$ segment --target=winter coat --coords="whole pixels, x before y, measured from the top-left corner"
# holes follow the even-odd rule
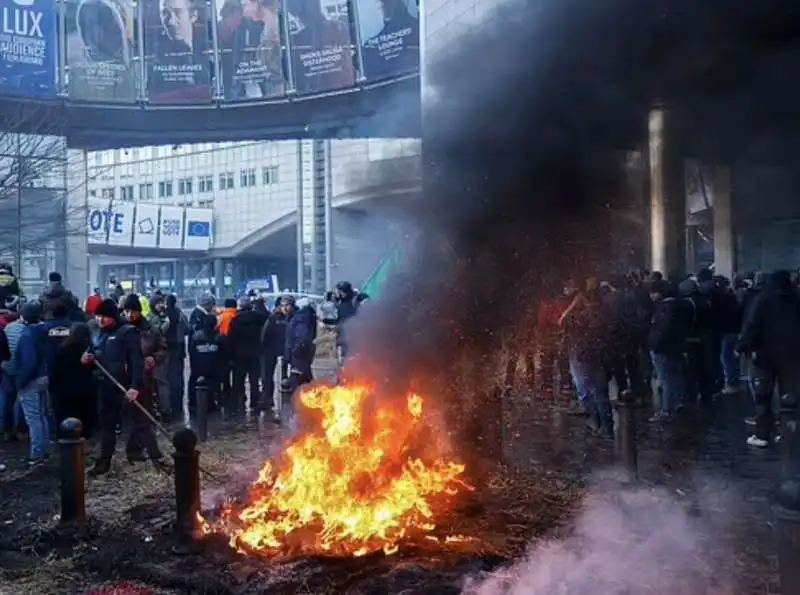
[[[218,331],[224,336],[228,336],[230,331],[230,326],[234,318],[238,312],[236,308],[223,308],[218,317]]]
[[[756,355],[755,360],[760,368],[776,372],[784,368],[800,366],[800,296],[794,288],[789,286],[774,286],[767,289],[757,296],[748,316],[744,323],[741,335],[737,344],[737,351]]]
[[[98,362],[121,384],[127,388],[134,388],[141,391],[145,387],[144,370],[144,359],[142,355],[142,346],[139,331],[133,326],[129,324],[119,324],[111,329],[101,329],[93,338],[92,350]],[[100,371],[96,369],[95,377],[100,379],[100,386],[116,391]]]
[[[685,329],[683,324],[680,300],[673,297],[666,297],[656,303],[648,334],[648,348],[655,353],[679,355],[683,353],[685,346]]]
[[[286,340],[286,332],[288,321],[286,315],[276,310],[267,320],[262,327],[261,336],[261,343],[263,351],[266,355],[277,357],[284,355]]]
[[[65,288],[61,282],[51,282],[45,289],[40,299],[42,306],[42,317],[46,320],[53,317],[54,309],[60,304],[64,306],[67,310],[70,321],[75,322],[85,322],[86,317],[79,305],[77,300],[71,292]]]
[[[40,379],[46,378],[46,371],[43,344],[41,329],[38,325],[27,325],[20,338],[16,353],[16,385],[21,392],[25,391]],[[44,388],[44,382],[41,387]]]
[[[291,367],[299,370],[304,374],[310,374],[312,364],[314,356],[314,340],[316,336],[316,314],[311,306],[307,306],[296,311],[290,318],[287,325],[284,357]]]
[[[42,337],[43,356],[45,361],[45,369],[49,371],[52,367],[57,355],[59,348],[69,336],[71,326],[72,322],[68,319],[52,319],[39,324],[38,327]]]
[[[229,326],[228,339],[229,346],[233,359],[257,359],[262,355],[261,340],[261,331],[266,319],[264,315],[251,309],[238,311],[231,321]]]
[[[223,374],[224,365],[226,361],[223,356],[219,336],[216,332],[212,333],[203,330],[199,330],[192,336],[191,347],[189,352],[190,364],[193,376],[210,378],[215,379],[221,378]]]

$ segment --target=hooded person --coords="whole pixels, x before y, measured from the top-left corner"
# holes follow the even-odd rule
[[[85,323],[73,323],[69,330],[69,335],[59,346],[54,360],[49,370],[49,380],[50,394],[53,405],[57,427],[66,419],[72,417],[81,420],[83,431],[82,436],[86,439],[91,438],[95,424],[97,405],[97,383],[91,370],[81,363],[81,358],[91,346],[91,332]]]
[[[147,410],[153,405],[149,400],[152,394],[146,390],[145,359],[142,352],[142,340],[136,327],[123,321],[114,300],[106,299],[98,307],[95,314],[100,331],[93,337],[91,350],[82,356],[81,362],[93,370],[98,384],[98,413],[101,436],[100,453],[88,475],[94,477],[109,473],[116,445],[116,426],[121,421],[123,405],[138,401]],[[164,471],[167,467],[157,442],[151,421],[139,407],[129,405],[131,409],[132,428],[126,445],[127,460],[132,464],[143,459],[142,450],[146,452],[156,469]],[[138,296],[134,295],[124,304],[132,309],[127,313],[137,312],[139,305]],[[100,364],[113,379],[109,379],[94,363]],[[126,390],[122,395],[118,384]]]
[[[53,272],[49,274],[49,282],[41,297],[42,309],[42,319],[48,320],[53,317],[53,312],[56,305],[61,304],[67,309],[67,317],[73,322],[85,322],[86,318],[80,308],[78,301],[72,293],[64,287],[61,274],[57,272]]]
[[[661,395],[659,411],[652,417],[650,421],[663,422],[671,421],[682,405],[685,389],[683,363],[683,354],[685,350],[685,326],[683,322],[683,312],[680,301],[676,297],[676,290],[668,281],[658,280],[650,285],[650,295],[655,305],[653,316],[648,335],[648,343],[654,367],[660,383]]]
[[[800,394],[800,295],[792,283],[790,271],[778,270],[770,275],[766,288],[756,297],[748,316],[744,323],[736,348],[737,352],[749,355],[750,361],[749,375],[756,408],[756,432],[746,442],[751,446],[763,448],[769,446],[773,440],[775,414],[772,399],[776,384],[780,394]]]
[[[266,403],[262,401],[260,390],[261,370],[261,331],[267,319],[265,315],[255,310],[250,299],[246,297],[241,297],[238,302],[238,310],[230,323],[228,338],[228,344],[233,364],[233,383],[232,387],[233,411],[243,411],[245,402],[245,383],[249,381],[249,388],[250,408],[258,412],[267,411]]]
[[[714,390],[714,380],[712,376],[712,367],[707,363],[707,358],[714,355],[707,352],[707,338],[711,330],[712,320],[711,301],[707,294],[702,293],[697,282],[693,278],[688,278],[679,283],[678,290],[680,299],[679,303],[682,313],[683,323],[685,330],[685,350],[686,354],[685,379],[686,392],[685,399],[688,404],[694,404],[699,394],[701,402],[707,404],[712,401]]]

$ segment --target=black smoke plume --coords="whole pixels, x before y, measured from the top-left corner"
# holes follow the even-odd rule
[[[638,226],[623,214],[637,212],[637,204],[626,183],[623,165],[626,151],[646,147],[647,113],[657,101],[684,113],[681,125],[709,155],[693,155],[687,145],[683,155],[719,160],[713,153],[728,128],[755,129],[765,124],[753,101],[769,97],[772,116],[796,109],[788,98],[776,103],[779,74],[765,80],[764,73],[794,50],[797,7],[786,1],[734,2],[719,0],[501,0],[459,36],[444,35],[445,43],[428,40],[428,48],[439,53],[427,56],[423,112],[424,201],[414,209],[419,235],[414,237],[412,262],[391,289],[393,297],[360,320],[362,364],[401,385],[422,379],[449,410],[481,410],[482,394],[498,366],[497,354],[516,340],[524,343],[534,302],[569,276],[578,278],[613,273],[644,262],[643,217]]]

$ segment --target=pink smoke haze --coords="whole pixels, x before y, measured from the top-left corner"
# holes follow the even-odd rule
[[[524,560],[487,576],[470,578],[461,595],[733,595],[737,592],[729,585],[722,584],[725,578],[716,573],[707,552],[714,551],[716,530],[712,530],[708,523],[694,518],[667,492],[646,490],[630,491],[613,490],[609,492],[590,495],[570,537],[565,539],[540,542],[532,546]]]

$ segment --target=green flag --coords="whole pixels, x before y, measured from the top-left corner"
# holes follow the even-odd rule
[[[388,252],[386,256],[360,289],[372,299],[378,299],[384,290],[388,279],[399,269],[402,263],[402,251],[399,244]]]

